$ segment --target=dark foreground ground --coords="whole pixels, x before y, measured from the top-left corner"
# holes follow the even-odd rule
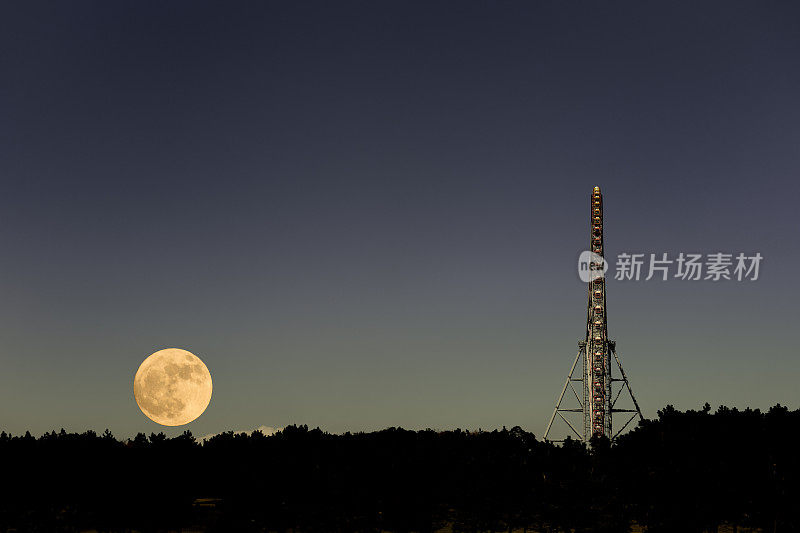
[[[374,433],[331,435],[302,426],[290,426],[274,436],[221,434],[201,445],[188,432],[169,440],[159,433],[119,442],[110,434],[52,432],[41,437],[0,435],[0,458],[4,472],[0,486],[0,532],[157,531],[259,532],[264,531],[327,532],[485,531],[590,532],[789,532],[800,531],[800,460],[797,447],[800,434],[800,412],[777,406],[767,411],[721,409],[679,412],[669,406],[612,445],[600,440],[588,448],[572,440],[560,445],[542,442],[518,427],[491,432],[386,430]]]

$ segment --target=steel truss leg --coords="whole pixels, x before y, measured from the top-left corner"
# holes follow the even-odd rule
[[[560,410],[561,403],[568,387],[572,389],[577,399],[577,394],[571,384],[572,381],[583,381],[583,379],[579,380],[572,379],[577,365],[587,348],[581,347],[578,352],[571,368],[569,372],[563,388],[560,394],[555,407],[544,434],[544,439],[546,442],[553,422],[557,414],[561,419],[565,421],[570,428],[583,440],[583,438],[567,420],[560,414]],[[579,402],[583,411],[582,402]]]
[[[635,407],[635,412],[631,417],[613,437],[612,442],[636,417],[638,413],[639,420],[644,420],[642,413],[623,368],[619,357],[616,351],[616,342],[610,342],[609,347],[613,355],[622,378],[621,380],[628,392]],[[618,410],[614,410],[612,405],[612,410],[618,412],[631,412],[631,410],[624,409]],[[613,402],[615,404],[623,390],[622,387]]]

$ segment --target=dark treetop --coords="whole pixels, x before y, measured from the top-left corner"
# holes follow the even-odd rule
[[[793,508],[800,495],[798,455],[794,452],[800,431],[800,413],[778,405],[766,412],[720,408],[712,414],[707,403],[703,410],[680,412],[669,406],[612,445],[599,439],[589,448],[571,439],[560,445],[543,442],[518,427],[489,432],[388,429],[372,433],[334,435],[304,426],[290,426],[272,436],[223,433],[199,444],[188,431],[172,440],[158,433],[119,442],[111,434],[51,432],[40,437],[0,435],[0,454],[7,469],[0,495],[0,530],[17,527],[19,531],[69,531],[90,527],[105,531],[158,531],[193,526],[213,531],[430,531],[449,523],[456,531],[505,531],[524,527],[552,531],[624,531],[635,522],[653,532],[710,531],[724,522],[779,531],[799,531]]]

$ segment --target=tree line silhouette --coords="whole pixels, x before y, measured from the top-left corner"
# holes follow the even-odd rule
[[[172,439],[161,433],[120,441],[111,434],[51,432],[38,437],[0,434],[0,454],[4,470],[0,500],[0,531],[36,532],[99,531],[176,531],[191,527],[210,532],[267,531],[318,532],[430,532],[446,526],[454,531],[627,532],[634,525],[647,532],[714,532],[723,524],[772,532],[799,532],[800,470],[798,447],[800,412],[778,405],[766,411],[719,408],[714,414],[707,403],[701,410],[678,411],[669,405],[612,444],[605,439],[594,439],[589,447],[573,439],[557,444],[541,441],[519,427],[493,431],[409,431],[397,427],[371,433],[330,434],[302,425],[289,426],[274,435],[223,433],[200,443],[188,431]]]

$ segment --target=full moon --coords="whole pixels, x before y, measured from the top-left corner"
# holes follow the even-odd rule
[[[167,426],[177,426],[187,424],[200,416],[208,406],[212,393],[212,382],[209,370],[200,359],[189,351],[175,348],[170,348],[155,352],[142,362],[134,377],[134,396],[139,407],[144,414],[156,423]]]

